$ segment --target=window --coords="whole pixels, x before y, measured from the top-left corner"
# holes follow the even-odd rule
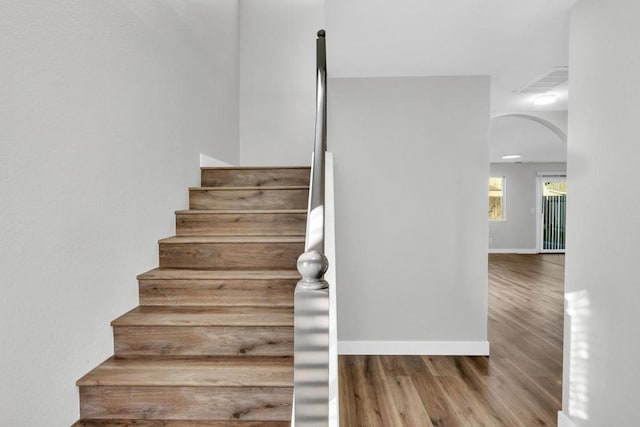
[[[505,220],[505,177],[491,177],[489,180],[489,211],[488,209],[489,220]]]

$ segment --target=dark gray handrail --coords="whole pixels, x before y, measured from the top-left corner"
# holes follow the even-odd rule
[[[316,114],[315,137],[311,176],[306,235],[305,252],[314,251],[324,254],[324,221],[325,175],[326,129],[327,96],[326,91],[326,55],[325,30],[320,30],[316,41],[317,61],[316,106]]]
[[[317,52],[316,116],[314,149],[312,159],[305,245],[305,253],[298,258],[298,269],[302,276],[298,285],[306,289],[323,289],[328,286],[323,277],[328,267],[328,262],[324,253],[325,223],[325,170],[326,136],[327,97],[326,86],[327,82],[326,67],[326,55],[325,30],[319,30],[317,36],[316,46]]]

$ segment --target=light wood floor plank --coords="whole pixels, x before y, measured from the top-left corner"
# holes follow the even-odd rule
[[[499,427],[555,426],[558,412],[561,406],[562,376],[564,269],[564,255],[535,255],[491,254],[489,258],[489,310],[488,331],[492,357],[392,356],[340,356],[341,424],[347,426],[370,426]]]

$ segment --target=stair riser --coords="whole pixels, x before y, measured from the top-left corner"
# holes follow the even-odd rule
[[[291,356],[293,352],[293,327],[265,327],[199,326],[195,327],[169,326],[113,326],[115,356],[252,356]]]
[[[117,419],[111,420],[103,420],[96,419],[92,420],[83,420],[76,423],[71,427],[291,427],[291,421],[234,421],[212,420],[140,420],[142,419],[130,420]]]
[[[304,242],[284,243],[191,243],[160,243],[159,247],[160,259],[160,267],[165,268],[235,269],[256,270],[260,269],[291,270],[296,269],[297,258],[304,252]]]
[[[183,214],[177,213],[176,218],[176,232],[177,236],[203,235],[304,235],[306,227],[306,214],[300,213],[254,214]]]
[[[309,185],[310,177],[310,168],[288,168],[286,169],[201,169],[201,182],[203,187],[234,186],[303,186]]]
[[[276,209],[306,209],[308,202],[308,189],[271,189],[266,188],[258,190],[253,189],[241,190],[190,189],[190,209],[263,209],[267,210]]]
[[[115,386],[91,387],[80,387],[80,413],[82,418],[121,419],[211,420],[288,420],[291,414],[292,388],[259,387],[253,388],[241,387],[134,387]]]
[[[139,276],[140,306],[113,320],[114,356],[79,380],[81,420],[74,427],[282,427],[290,425],[293,393],[293,306],[295,286],[298,280],[296,262],[304,247],[310,168],[202,169],[202,188],[189,189],[190,211],[176,212],[176,236],[159,241],[159,268]]]
[[[175,280],[139,280],[139,289],[140,305],[193,306],[293,306],[293,299],[296,280]]]

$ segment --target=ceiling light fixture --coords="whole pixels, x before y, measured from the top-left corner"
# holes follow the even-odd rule
[[[545,94],[539,96],[534,99],[534,104],[537,105],[549,105],[554,103],[557,102],[557,96],[554,94]]]
[[[512,159],[516,159],[521,158],[521,155],[519,154],[508,154],[510,155],[505,155],[501,156],[502,159],[507,160]]]

